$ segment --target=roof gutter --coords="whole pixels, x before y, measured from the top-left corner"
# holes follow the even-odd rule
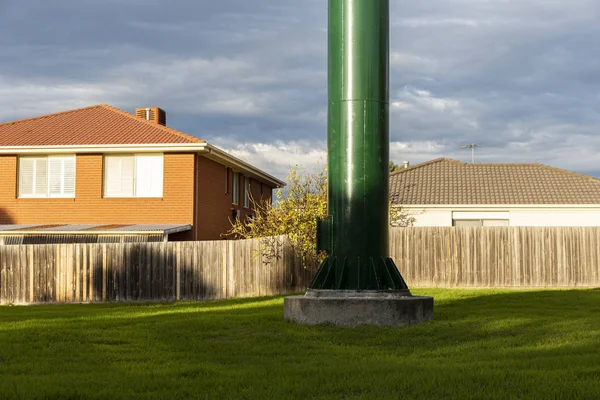
[[[521,208],[524,209],[574,209],[572,208],[581,209],[600,209],[600,204],[578,204],[572,203],[574,204],[454,204],[456,205],[448,204],[441,205],[437,204],[394,204],[397,206],[408,209],[430,209],[451,210],[455,211],[460,210],[477,210],[484,209],[488,210],[505,211],[509,209]]]
[[[100,145],[71,145],[49,146],[6,146],[0,147],[0,155],[17,154],[29,155],[38,154],[49,154],[72,153],[82,154],[105,153],[137,153],[160,152],[164,153],[181,152],[204,152],[207,145],[206,143],[183,143],[179,144],[122,144]]]

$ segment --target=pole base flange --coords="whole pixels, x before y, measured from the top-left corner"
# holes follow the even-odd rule
[[[325,290],[354,290],[365,291],[408,290],[408,287],[397,268],[393,260],[388,257],[348,257],[328,256],[321,264],[314,278],[310,285],[310,289]]]

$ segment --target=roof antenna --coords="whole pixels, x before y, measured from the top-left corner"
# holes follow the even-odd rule
[[[477,147],[477,145],[473,143],[471,144],[461,146],[461,149],[466,149],[470,148],[472,151],[472,162],[474,165],[474,161],[475,147]]]

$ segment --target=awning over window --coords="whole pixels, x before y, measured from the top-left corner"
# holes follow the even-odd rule
[[[159,242],[167,240],[168,235],[191,230],[192,226],[188,224],[184,225],[178,224],[140,224],[134,225],[112,224],[35,224],[13,224],[9,225],[0,225],[0,245],[15,244],[39,244],[62,243],[124,243],[147,242]]]
[[[164,224],[139,224],[135,225],[111,224],[83,224],[61,225],[55,224],[51,225],[47,224],[28,224],[24,225],[16,224],[0,225],[0,234],[34,234],[39,233],[50,234],[54,233],[59,234],[63,233],[76,234],[167,234],[171,234],[191,230],[192,225]]]

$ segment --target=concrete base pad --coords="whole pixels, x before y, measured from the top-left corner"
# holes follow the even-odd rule
[[[412,325],[431,320],[433,319],[433,298],[406,295],[390,296],[383,296],[374,293],[372,297],[358,291],[355,296],[347,292],[338,294],[330,293],[323,296],[308,292],[306,296],[285,297],[284,302],[284,320],[310,325],[325,324],[353,327],[364,325],[390,326],[401,327]]]

